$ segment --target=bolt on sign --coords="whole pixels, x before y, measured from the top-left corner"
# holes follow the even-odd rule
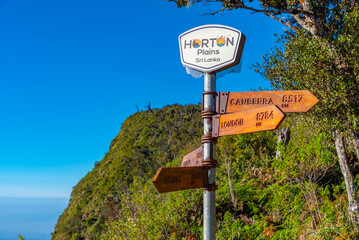
[[[278,107],[274,105],[269,106],[261,107],[254,109],[238,112],[227,114],[217,115],[213,116],[213,137],[215,137],[231,135],[248,133],[261,131],[272,130],[278,128],[285,117],[285,115]]]
[[[173,168],[160,168],[157,172],[153,180],[153,183],[160,194],[161,193],[182,190],[197,188],[202,188],[208,186],[208,168],[200,167],[175,167]]]
[[[276,105],[284,112],[306,112],[310,110],[313,106],[317,104],[319,100],[308,90],[292,90],[288,91],[269,91],[247,92],[222,92],[218,93],[217,112],[220,113],[228,113],[235,112],[257,108],[262,106],[271,105]]]
[[[188,154],[183,157],[181,167],[199,166],[203,165],[202,164],[203,156],[203,146],[200,147]]]
[[[185,66],[202,72],[211,73],[219,72],[236,65],[240,62],[241,57],[246,37],[239,30],[229,27],[221,25],[204,25],[189,30],[179,36],[179,41],[181,60],[182,64]]]

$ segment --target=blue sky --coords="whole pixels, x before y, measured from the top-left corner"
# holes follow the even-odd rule
[[[69,198],[73,186],[93,168],[95,161],[101,160],[108,148],[111,141],[118,133],[124,120],[130,115],[136,112],[136,104],[142,110],[150,100],[152,108],[159,108],[171,104],[187,104],[200,102],[203,90],[203,78],[196,79],[187,74],[180,62],[178,43],[178,35],[194,27],[206,24],[221,24],[235,28],[243,32],[247,38],[242,57],[242,73],[225,76],[217,81],[217,91],[248,91],[259,86],[266,87],[270,86],[247,66],[261,60],[261,56],[274,45],[276,38],[274,34],[283,32],[283,26],[268,17],[243,11],[234,11],[214,16],[201,16],[201,12],[217,9],[215,5],[178,9],[175,4],[162,0],[152,1],[86,0],[0,0],[0,197],[58,197]]]

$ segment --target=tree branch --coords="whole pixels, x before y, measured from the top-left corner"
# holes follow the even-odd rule
[[[239,3],[233,5],[234,8],[237,9],[239,8],[251,11],[255,13],[263,13],[267,15],[268,14],[276,15],[283,14],[299,14],[300,12],[298,9],[298,8],[272,10],[268,9],[259,9],[247,6],[243,2],[239,2]],[[304,14],[303,12],[302,14]]]
[[[252,11],[252,13],[262,13],[269,16],[268,14],[272,15],[273,16],[283,14],[301,14],[305,16],[311,17],[315,17],[314,16],[311,12],[303,10],[302,6],[292,8],[284,9],[275,9],[277,10],[271,9],[260,9],[248,6],[241,0],[237,0],[236,2],[232,3],[230,3],[226,6],[217,11],[209,13],[203,14],[206,15],[215,15],[215,14],[223,12],[224,10],[241,9]],[[202,0],[198,0],[194,2],[203,2]],[[215,2],[217,1],[212,1],[208,0],[205,2]]]
[[[264,14],[270,17],[279,22],[288,27],[292,30],[295,31],[299,29],[297,28],[287,20],[285,21],[284,21],[281,19],[271,14],[266,14],[266,13]]]

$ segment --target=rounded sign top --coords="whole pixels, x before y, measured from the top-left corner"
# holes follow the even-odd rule
[[[241,55],[244,47],[245,37],[239,30],[227,26],[219,25],[204,25],[189,30],[179,36],[179,40],[181,59],[182,64],[187,67],[203,72],[211,73],[219,72],[236,65],[240,62]]]

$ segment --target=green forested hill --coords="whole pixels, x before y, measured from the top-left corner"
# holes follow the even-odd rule
[[[139,112],[129,117],[123,124],[120,132],[111,143],[109,151],[101,161],[95,164],[94,169],[85,176],[73,189],[69,205],[59,219],[54,232],[52,239],[99,239],[105,224],[109,217],[117,218],[116,207],[122,201],[122,194],[127,194],[130,186],[134,180],[144,182],[153,178],[158,168],[179,158],[185,152],[200,144],[200,138],[202,130],[201,114],[199,105],[192,105],[184,106],[175,105],[157,109]]]
[[[216,192],[217,232],[218,239],[358,239],[355,229],[351,224],[347,212],[348,207],[345,188],[339,168],[331,134],[317,128],[301,118],[288,116],[281,127],[290,127],[291,139],[285,147],[282,143],[277,144],[277,131],[270,131],[219,138],[217,146],[217,157],[218,163],[216,182],[219,188]],[[120,132],[111,143],[110,149],[103,159],[74,187],[69,205],[59,219],[51,239],[200,239],[202,235],[202,190],[189,190],[163,194],[158,194],[152,183],[152,179],[159,167],[172,166],[180,166],[182,157],[200,146],[203,125],[199,105],[175,105],[157,109],[139,112],[129,117],[123,124]],[[347,140],[348,155],[351,159],[351,166],[355,169],[356,158]],[[276,159],[276,150],[281,152],[280,158]]]

